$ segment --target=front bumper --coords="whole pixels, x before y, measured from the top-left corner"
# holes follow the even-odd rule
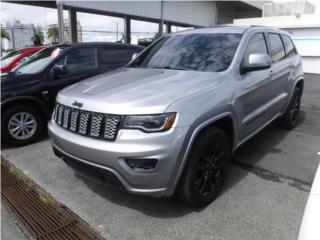
[[[153,133],[147,133],[137,130],[127,130],[123,129],[119,131],[116,140],[112,142],[99,139],[95,139],[75,134],[60,127],[54,121],[50,121],[48,126],[51,139],[54,148],[59,154],[55,153],[60,157],[66,156],[74,161],[78,161],[91,167],[105,171],[113,174],[127,191],[132,193],[156,197],[171,196],[175,187],[177,171],[181,161],[181,153],[184,152],[184,144],[188,129],[187,127],[177,127],[165,132]],[[150,170],[131,169],[126,163],[124,159],[157,159],[157,164],[155,168]]]

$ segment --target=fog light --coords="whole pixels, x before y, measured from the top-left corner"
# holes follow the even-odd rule
[[[128,166],[132,169],[137,170],[151,170],[155,168],[157,164],[157,159],[124,159],[124,160]]]

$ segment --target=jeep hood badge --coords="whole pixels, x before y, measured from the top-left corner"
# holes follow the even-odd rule
[[[84,104],[76,101],[72,103],[73,106],[81,108],[83,105]]]

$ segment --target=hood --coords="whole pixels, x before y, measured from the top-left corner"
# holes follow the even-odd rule
[[[34,86],[34,84],[41,80],[41,76],[36,74],[27,74],[29,75],[23,74],[19,74],[17,75],[9,73],[5,73],[7,74],[1,74],[1,91],[15,91],[15,89],[23,89],[25,90],[30,87]]]
[[[127,68],[96,76],[66,88],[59,93],[57,100],[61,103],[71,106],[75,101],[83,103],[82,109],[91,111],[115,114],[148,114],[163,113],[169,105],[178,100],[206,89],[214,87],[220,82],[220,75],[216,73],[189,71],[133,68]]]

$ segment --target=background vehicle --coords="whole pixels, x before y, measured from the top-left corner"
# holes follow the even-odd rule
[[[65,44],[57,45],[46,48],[34,55],[27,61],[23,63],[1,78],[1,87],[2,135],[2,141],[14,145],[21,145],[28,144],[38,139],[38,138],[43,131],[54,104],[55,98],[58,91],[67,86],[91,76],[95,75],[121,67],[130,61],[133,54],[140,52],[142,48],[138,46],[112,43],[84,43],[80,44]]]
[[[290,130],[297,124],[300,107],[300,100],[303,90],[303,75],[301,60],[287,32],[269,28],[258,27],[246,28],[231,27],[219,28],[209,29],[198,29],[171,34],[163,37],[146,49],[125,68],[84,81],[65,89],[58,94],[55,114],[49,124],[49,130],[55,153],[78,171],[102,182],[110,179],[104,175],[114,175],[129,192],[157,197],[162,196],[171,196],[176,191],[180,198],[192,205],[203,206],[209,204],[219,193],[228,169],[230,156],[234,150],[274,120],[279,119],[281,126]]]
[[[33,54],[37,52],[42,49],[44,48],[42,47],[32,47],[28,48],[24,48],[16,50],[13,51],[9,53],[1,58],[1,67],[0,71],[3,72],[7,72],[11,70],[13,68],[17,66]]]
[[[319,239],[320,235],[320,230],[319,226],[320,218],[320,166],[319,166],[314,180],[307,204],[304,214],[301,226],[298,240],[315,240]]]

